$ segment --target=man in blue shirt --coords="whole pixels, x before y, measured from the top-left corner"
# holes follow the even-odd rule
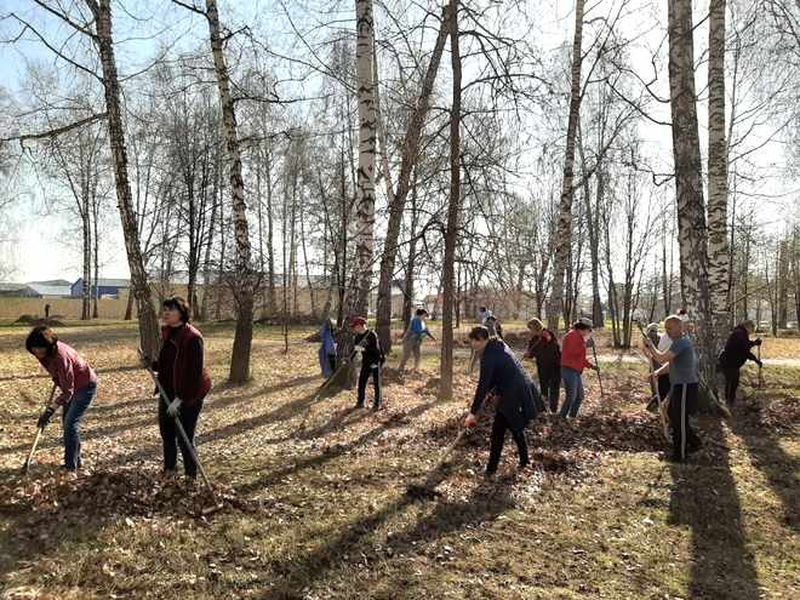
[[[436,340],[429,331],[425,322],[428,313],[425,309],[421,308],[416,310],[416,312],[403,336],[403,352],[401,361],[399,367],[399,371],[404,371],[406,363],[413,353],[414,359],[414,372],[418,371],[421,355],[421,345],[424,337],[426,336],[433,340]]]
[[[689,453],[697,450],[702,446],[699,438],[689,423],[689,415],[696,410],[698,398],[699,384],[697,358],[691,338],[686,334],[684,321],[677,315],[671,315],[665,321],[665,329],[672,342],[668,350],[660,352],[650,340],[646,340],[647,345],[646,352],[650,358],[663,365],[650,375],[656,379],[665,373],[669,372],[670,384],[669,418],[672,425],[673,449],[673,460],[679,462],[685,461]]]

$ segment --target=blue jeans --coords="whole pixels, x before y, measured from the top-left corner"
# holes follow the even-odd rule
[[[581,373],[573,369],[566,367],[562,367],[561,371],[565,392],[565,400],[560,411],[560,416],[565,417],[569,416],[575,418],[584,399],[584,391]]]
[[[75,392],[70,402],[63,407],[62,421],[64,436],[64,458],[65,468],[70,471],[74,471],[82,466],[80,452],[81,447],[80,434],[80,424],[84,414],[94,398],[96,391],[96,383],[91,383],[86,387]]]

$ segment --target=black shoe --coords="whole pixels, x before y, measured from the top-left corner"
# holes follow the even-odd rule
[[[375,412],[382,410],[383,406],[382,404],[374,404],[372,407],[372,411]]]
[[[526,461],[524,462],[520,462],[518,465],[517,470],[522,471],[530,467],[530,461]]]
[[[365,404],[362,402],[360,402],[356,404],[355,408],[357,409],[361,409],[365,408]]]
[[[486,469],[484,473],[484,478],[488,480],[494,480],[496,477],[497,472],[496,469],[492,470]]]

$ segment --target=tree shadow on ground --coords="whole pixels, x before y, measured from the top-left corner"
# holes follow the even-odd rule
[[[782,501],[784,509],[784,524],[796,532],[800,532],[800,480],[796,475],[800,470],[800,460],[792,456],[781,447],[781,438],[769,429],[757,426],[751,409],[750,411],[736,411],[731,423],[732,431],[744,441],[753,463],[764,475],[773,491]],[[758,413],[763,408],[759,405],[755,408]]]
[[[380,526],[390,519],[397,516],[419,500],[407,492],[375,512],[359,519],[334,533],[328,540],[303,556],[273,563],[273,570],[280,579],[272,591],[279,598],[299,598],[298,591],[322,579],[331,571],[344,564],[348,555],[358,555],[366,562],[379,562],[385,560],[387,548],[395,554],[419,551],[415,546],[419,542],[430,543],[450,533],[492,521],[514,506],[508,481],[494,482],[481,482],[468,497],[457,501],[438,501],[433,511],[426,517],[404,531],[393,533],[376,549],[369,539]],[[449,463],[441,463],[428,473],[420,487],[432,490],[445,479],[453,468]]]
[[[264,476],[246,484],[237,487],[237,492],[243,496],[280,482],[286,477],[307,469],[320,467],[329,461],[346,454],[354,449],[364,445],[389,430],[405,424],[409,420],[420,416],[438,404],[437,400],[420,405],[408,411],[401,413],[393,413],[379,425],[369,430],[353,440],[346,443],[335,444],[325,448],[320,453],[293,461],[282,468],[268,473]]]
[[[758,579],[753,555],[748,548],[742,524],[742,510],[720,421],[715,418],[703,418],[705,450],[689,463],[671,465],[672,483],[669,520],[671,524],[688,526],[691,531],[691,578],[687,595],[692,598],[715,600],[721,598],[740,600],[754,600],[760,597]]]

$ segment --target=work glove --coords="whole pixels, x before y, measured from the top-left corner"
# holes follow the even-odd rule
[[[52,406],[47,406],[38,419],[37,424],[37,428],[44,429],[49,423],[56,409]]]
[[[757,338],[754,342],[755,345],[760,346],[762,345],[763,341],[761,338]]]
[[[174,418],[178,415],[180,408],[182,404],[182,399],[176,398],[168,405],[167,410],[168,415]]]

